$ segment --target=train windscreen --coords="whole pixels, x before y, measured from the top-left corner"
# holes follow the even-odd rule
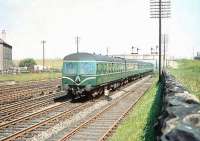
[[[95,74],[96,72],[96,67],[95,62],[65,62],[63,66],[63,72],[64,74],[75,75],[79,74],[82,75],[88,75]]]
[[[96,72],[96,67],[95,63],[87,62],[81,62],[79,68],[80,66],[80,74],[95,74]]]

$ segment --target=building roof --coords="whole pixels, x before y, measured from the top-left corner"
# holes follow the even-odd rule
[[[7,47],[12,49],[12,46],[7,43],[2,39],[0,37],[0,44],[2,44]]]

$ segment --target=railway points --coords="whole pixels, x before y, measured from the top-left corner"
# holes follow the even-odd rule
[[[61,92],[59,93],[54,93],[50,95],[46,95],[38,98],[32,99],[25,101],[22,103],[16,103],[13,105],[7,107],[1,108],[1,112],[0,113],[1,117],[0,119],[0,123],[3,122],[12,120],[17,118],[26,114],[29,114],[37,110],[43,108],[41,107],[47,106],[54,103],[54,97],[60,95],[61,93]]]
[[[71,140],[73,141],[82,139],[85,140],[103,140],[107,138],[112,131],[117,125],[120,121],[136,103],[150,86],[151,85],[150,81],[147,80],[143,85],[139,87],[135,90],[130,90],[122,97],[116,101],[109,105],[92,117],[74,129],[64,136],[60,141]]]
[[[144,79],[134,82],[130,85],[114,92],[111,96],[113,100],[108,102],[109,101],[105,100],[97,101],[96,104],[82,111],[76,115],[74,115],[71,119],[67,119],[67,120],[54,127],[53,129],[48,129],[50,130],[44,133],[43,133],[34,139],[39,140],[44,140],[48,141],[49,140],[53,141],[61,139],[65,136],[64,135],[77,127],[88,120],[88,119],[92,117],[105,108],[115,103],[120,101],[123,97],[129,95],[130,93],[134,94],[138,92],[138,91],[142,92],[143,87],[142,87],[146,80],[147,85],[151,85],[151,79],[152,78],[144,78]],[[122,105],[127,102],[122,101],[120,102]],[[149,81],[150,83],[148,83]],[[90,134],[89,132],[88,134]]]
[[[1,20],[0,27],[0,141],[129,141],[200,141],[200,37],[200,33],[197,27],[200,23],[200,0],[183,0],[179,1],[163,0],[129,0],[105,1],[95,0],[91,1],[55,0],[19,1],[5,0],[0,3]],[[156,23],[151,21],[156,18]]]
[[[128,60],[121,58],[117,58],[105,56],[94,55],[87,53],[78,53],[67,56],[64,58],[62,79],[57,79],[48,81],[44,81],[28,83],[22,85],[20,84],[2,87],[1,92],[0,133],[0,140],[4,141],[13,140],[30,140],[34,139],[39,140],[45,140],[53,134],[56,138],[55,131],[60,134],[61,129],[67,128],[73,131],[73,128],[79,124],[83,123],[91,116],[96,117],[95,113],[99,115],[108,109],[111,109],[120,103],[122,103],[121,109],[118,113],[116,118],[113,122],[119,121],[125,115],[121,112],[126,109],[130,109],[142,95],[147,88],[145,84],[149,85],[152,83],[146,83],[152,79],[148,76],[153,70],[153,64],[140,61]],[[63,101],[54,101],[54,99],[63,95],[69,98]],[[62,91],[56,93],[57,86],[61,83]],[[99,97],[105,93],[109,100],[101,97]],[[63,125],[63,123],[68,125],[59,127],[60,124]],[[54,129],[58,126],[60,130]],[[81,103],[81,99],[86,99],[83,101]],[[139,91],[140,95],[137,95]],[[49,130],[52,131],[50,134]],[[123,105],[124,98],[125,100]]]
[[[49,81],[33,82],[22,85],[17,84],[15,85],[3,87],[0,91],[1,95],[0,116],[0,141],[20,140],[49,141],[61,141],[70,140],[74,141],[82,139],[91,141],[102,140],[108,140],[115,132],[118,126],[130,111],[141,98],[145,92],[152,84],[153,77],[152,79],[150,75],[147,75],[151,73],[151,68],[138,68],[140,62],[135,61],[131,68],[131,60],[129,68],[132,69],[138,69],[137,76],[134,72],[128,74],[127,72],[122,76],[113,77],[112,74],[125,73],[123,72],[113,72],[118,70],[112,65],[106,65],[112,68],[102,74],[103,72],[93,74],[98,83],[92,83],[95,81],[86,81],[91,80],[89,74],[85,75],[88,77],[83,77],[84,74],[72,76],[73,84],[69,81],[66,83],[65,79],[71,80],[64,74],[62,80],[58,79]],[[88,84],[93,84],[90,87],[91,92],[98,96],[92,98],[87,96],[83,88],[88,88]],[[57,86],[62,84],[62,91],[56,91]],[[107,100],[103,95],[106,91],[106,96],[110,95],[110,100]],[[99,75],[108,76],[104,78],[98,79]],[[70,93],[78,96],[77,98],[69,96]],[[72,88],[73,91],[66,91],[66,88]],[[115,60],[116,62],[121,61],[122,66],[123,64],[123,60]],[[80,92],[81,92],[85,93],[81,97]],[[54,100],[59,97],[60,100]],[[86,99],[83,101],[79,101],[82,99]],[[9,100],[7,102],[3,99]],[[127,65],[126,61],[124,65]],[[81,64],[77,64],[78,67]],[[96,65],[98,66],[99,61]]]
[[[0,125],[0,140],[4,141],[5,140],[25,140],[30,139],[39,134],[54,127],[54,125],[59,124],[67,119],[69,120],[70,115],[72,117],[85,109],[90,108],[96,103],[99,103],[96,101],[104,101],[105,103],[105,100],[100,98],[99,100],[97,99],[94,101],[89,101],[85,103],[76,103],[64,102],[59,102],[55,104],[49,103],[50,105],[35,111],[35,112],[31,111],[25,114],[21,114],[25,116],[20,116],[12,119],[12,114],[2,117]],[[118,97],[134,88],[136,89],[136,86],[132,86],[132,84],[127,85],[129,86],[125,86],[124,85],[123,90],[118,90],[110,94],[113,98],[114,99],[118,99]],[[14,104],[9,107],[1,107],[2,110],[6,110],[14,107],[18,104]],[[37,98],[35,98],[35,103],[36,105],[47,97],[43,96],[43,98],[38,98],[38,103],[36,102]],[[132,83],[136,83],[135,85],[140,82],[140,83],[144,82],[143,78],[142,80],[138,80]],[[29,108],[32,106],[28,105],[25,107]],[[116,97],[117,93],[119,93],[118,96],[117,95]],[[33,103],[32,107],[34,105],[34,101]],[[5,119],[5,121],[2,120]],[[28,103],[31,101],[27,102]],[[14,112],[13,115],[15,114]]]
[[[59,121],[60,120],[64,120],[62,119],[70,116],[70,114],[74,114],[77,110],[79,110],[85,106],[87,106],[91,104],[90,102],[84,104],[78,103],[80,104],[70,104],[69,102],[58,104],[57,104],[49,108],[45,109],[42,110],[35,113],[33,113],[24,117],[14,120],[4,124],[0,125],[0,136],[2,141],[10,140],[14,140],[18,138],[22,139],[23,135],[25,140],[28,135],[28,138],[33,135],[31,132],[37,132],[37,130],[41,131],[43,129],[44,124],[46,126],[51,126]],[[29,132],[29,136],[28,134]]]

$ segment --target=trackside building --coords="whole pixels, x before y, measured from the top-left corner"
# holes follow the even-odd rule
[[[12,66],[12,46],[8,44],[2,39],[0,39],[0,72],[8,71]]]

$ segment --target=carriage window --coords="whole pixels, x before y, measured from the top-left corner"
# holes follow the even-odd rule
[[[112,71],[112,67],[110,63],[108,64],[109,66],[109,73],[113,72]]]
[[[100,72],[100,68],[98,63],[97,65],[97,72],[99,75]]]
[[[107,62],[106,67],[106,73],[109,73],[110,71],[109,64]]]
[[[69,74],[76,74],[77,68],[77,64],[73,63],[65,63],[64,66],[64,73]]]
[[[95,63],[87,62],[82,62],[84,63],[80,63],[80,74],[95,74]]]
[[[106,72],[106,64],[103,64],[103,74],[107,73]]]
[[[104,64],[100,63],[98,64],[97,65],[97,69],[98,73],[97,71],[98,74],[103,74],[103,65]]]

